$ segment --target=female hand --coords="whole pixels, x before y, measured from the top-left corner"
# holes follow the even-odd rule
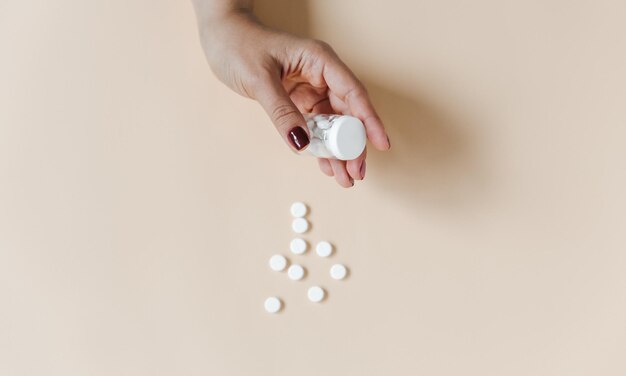
[[[272,30],[260,24],[255,18],[248,7],[221,7],[218,12],[205,0],[195,0],[200,28],[201,42],[211,69],[222,82],[239,94],[256,100],[260,103],[287,144],[297,151],[303,150],[309,143],[308,129],[302,113],[343,114],[357,117],[364,123],[368,139],[378,150],[386,150],[390,148],[389,140],[382,123],[375,111],[362,84],[326,43],[314,40],[300,38],[283,32]],[[352,187],[355,180],[362,180],[365,175],[366,150],[357,159],[348,161],[329,159],[319,159],[320,170],[328,176],[333,176],[342,187]]]

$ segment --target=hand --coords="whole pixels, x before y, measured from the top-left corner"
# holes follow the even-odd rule
[[[287,144],[297,151],[303,150],[309,143],[309,133],[302,113],[341,114],[354,116],[363,121],[368,139],[379,150],[386,150],[390,148],[389,140],[382,123],[375,111],[362,84],[326,43],[298,37],[270,29],[260,24],[248,10],[237,9],[222,14],[215,18],[204,18],[199,16],[201,41],[210,66],[219,79],[237,93],[256,100],[260,103]],[[319,159],[320,170],[328,176],[334,176],[340,185],[347,188],[354,185],[354,180],[362,180],[365,175],[366,149],[356,160],[342,161],[331,159]]]

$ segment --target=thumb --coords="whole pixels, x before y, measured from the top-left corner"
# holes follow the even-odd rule
[[[283,138],[291,147],[297,151],[301,151],[308,145],[310,141],[305,119],[298,109],[291,100],[284,88],[277,74],[272,76],[260,84],[256,90],[255,97],[264,109],[280,134]]]

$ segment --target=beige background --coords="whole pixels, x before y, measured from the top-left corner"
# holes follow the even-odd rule
[[[626,375],[626,257],[625,253],[626,187],[626,4],[622,1],[320,1],[266,1],[258,4],[259,14],[269,24],[328,41],[366,83],[392,137],[393,151],[370,154],[366,181],[347,191],[317,171],[316,161],[290,154],[257,104],[231,93],[210,74],[199,46],[192,8],[188,1],[0,0],[0,375]],[[290,234],[288,206],[296,198],[312,205],[310,241],[329,239],[338,246],[333,260],[343,261],[353,270],[349,280],[339,283],[326,276],[329,261],[309,255],[300,258],[310,271],[307,280],[296,284],[265,267],[270,254],[287,251]],[[329,290],[329,300],[319,306],[305,301],[306,286],[318,282]],[[284,297],[287,308],[279,315],[267,315],[262,308],[263,299],[272,293]]]

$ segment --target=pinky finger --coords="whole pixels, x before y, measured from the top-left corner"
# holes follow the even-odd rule
[[[334,173],[335,179],[339,185],[345,188],[349,188],[354,186],[354,179],[352,179],[346,169],[345,161],[342,161],[333,159],[329,161],[332,167]]]

